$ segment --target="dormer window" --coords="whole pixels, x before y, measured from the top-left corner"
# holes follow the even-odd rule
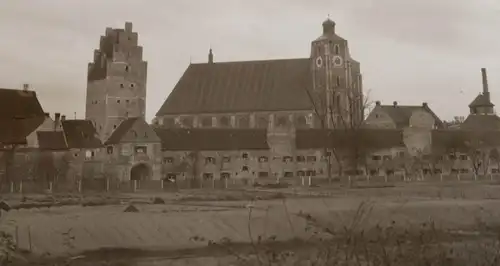
[[[242,156],[243,159],[248,159],[249,158],[248,153],[243,153]]]

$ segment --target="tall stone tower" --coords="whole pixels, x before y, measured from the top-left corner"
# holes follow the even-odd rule
[[[143,60],[143,48],[138,45],[138,33],[132,31],[132,23],[126,21],[124,29],[118,29],[106,28],[105,36],[101,36],[99,48],[94,51],[94,61],[88,64],[88,70],[86,100],[86,111],[85,115],[86,119],[92,121],[101,139],[106,140],[119,125],[123,121],[131,117],[145,117],[146,97],[147,62]]]
[[[362,87],[362,79],[360,71],[360,64],[350,56],[347,40],[337,35],[334,21],[328,19],[323,22],[323,34],[311,43],[311,68],[313,80],[313,90],[315,106],[325,120],[325,126],[331,128],[335,127],[352,126],[360,124],[364,116],[364,103]]]

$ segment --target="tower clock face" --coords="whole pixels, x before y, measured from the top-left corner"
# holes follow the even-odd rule
[[[342,67],[342,66],[344,62],[343,63],[343,59],[342,57],[338,55],[334,55],[332,58],[332,66],[335,67]]]
[[[316,60],[316,65],[319,69],[320,68],[323,66],[323,61],[322,57],[317,57]]]

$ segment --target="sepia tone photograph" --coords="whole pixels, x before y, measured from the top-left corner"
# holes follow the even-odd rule
[[[0,0],[0,129],[0,266],[353,266],[500,266],[500,121],[495,105],[500,102],[500,2],[491,0],[267,0],[141,0]]]

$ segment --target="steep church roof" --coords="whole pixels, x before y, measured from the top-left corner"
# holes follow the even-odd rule
[[[312,109],[312,105],[305,90],[312,87],[312,82],[309,57],[299,59],[288,59],[253,61],[212,63],[191,64],[187,69],[156,115],[158,116],[172,114],[233,112],[296,110],[307,110]]]

